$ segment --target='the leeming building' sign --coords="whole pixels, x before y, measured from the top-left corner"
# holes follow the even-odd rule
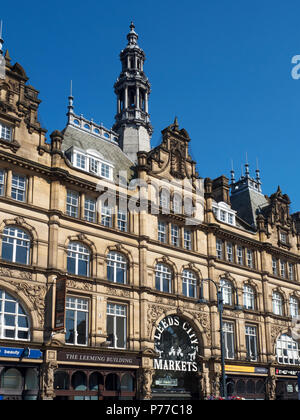
[[[155,350],[159,357],[154,360],[154,369],[175,371],[192,372],[196,372],[198,369],[196,359],[196,355],[198,354],[199,344],[197,336],[193,329],[189,324],[189,323],[177,316],[166,316],[159,324],[156,330],[154,338],[155,340]]]

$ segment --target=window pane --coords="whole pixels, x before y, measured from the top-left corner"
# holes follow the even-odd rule
[[[7,261],[13,261],[13,244],[2,242],[2,259],[6,260]]]
[[[117,343],[117,347],[120,348],[125,348],[125,318],[123,318],[117,317],[116,322],[116,327]]]
[[[74,338],[75,333],[74,329],[75,323],[75,312],[73,311],[67,310],[66,313],[66,333],[65,340],[66,338],[66,343],[70,343],[74,344]]]
[[[114,317],[109,315],[107,315],[107,340],[110,341],[109,347],[115,347],[114,330]]]
[[[87,324],[87,314],[83,312],[77,312],[77,344],[86,344],[87,342],[86,332]]]

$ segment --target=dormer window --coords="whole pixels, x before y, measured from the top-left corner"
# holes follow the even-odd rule
[[[95,175],[111,180],[113,177],[113,166],[108,162],[104,160],[102,156],[98,152],[94,151],[89,151],[84,152],[73,147],[66,151],[66,155],[76,168],[77,168]]]
[[[214,202],[213,205],[213,212],[216,218],[217,219],[222,222],[225,223],[235,226],[236,222],[236,212],[232,210],[228,204],[224,202],[220,202],[218,203]]]
[[[12,127],[2,123],[1,121],[0,123],[0,139],[7,141],[11,141],[12,139]]]

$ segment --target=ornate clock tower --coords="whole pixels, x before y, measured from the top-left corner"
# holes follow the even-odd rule
[[[129,35],[127,35],[128,43],[125,49],[121,51],[120,58],[122,65],[122,71],[114,86],[115,92],[117,96],[117,113],[115,117],[116,121],[112,129],[119,134],[120,146],[126,155],[135,163],[137,162],[137,152],[142,151],[150,152],[150,140],[153,130],[150,121],[150,117],[148,111],[148,100],[150,92],[150,84],[143,70],[145,58],[145,52],[137,45],[138,36],[135,30],[135,26],[131,22]]]

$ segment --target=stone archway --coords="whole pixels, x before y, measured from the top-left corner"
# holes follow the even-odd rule
[[[166,316],[157,323],[154,336],[154,347],[156,355],[153,361],[154,372],[152,382],[152,399],[187,399],[199,399],[199,392],[200,368],[198,360],[198,356],[202,349],[203,344],[199,334],[184,315],[172,314]]]

